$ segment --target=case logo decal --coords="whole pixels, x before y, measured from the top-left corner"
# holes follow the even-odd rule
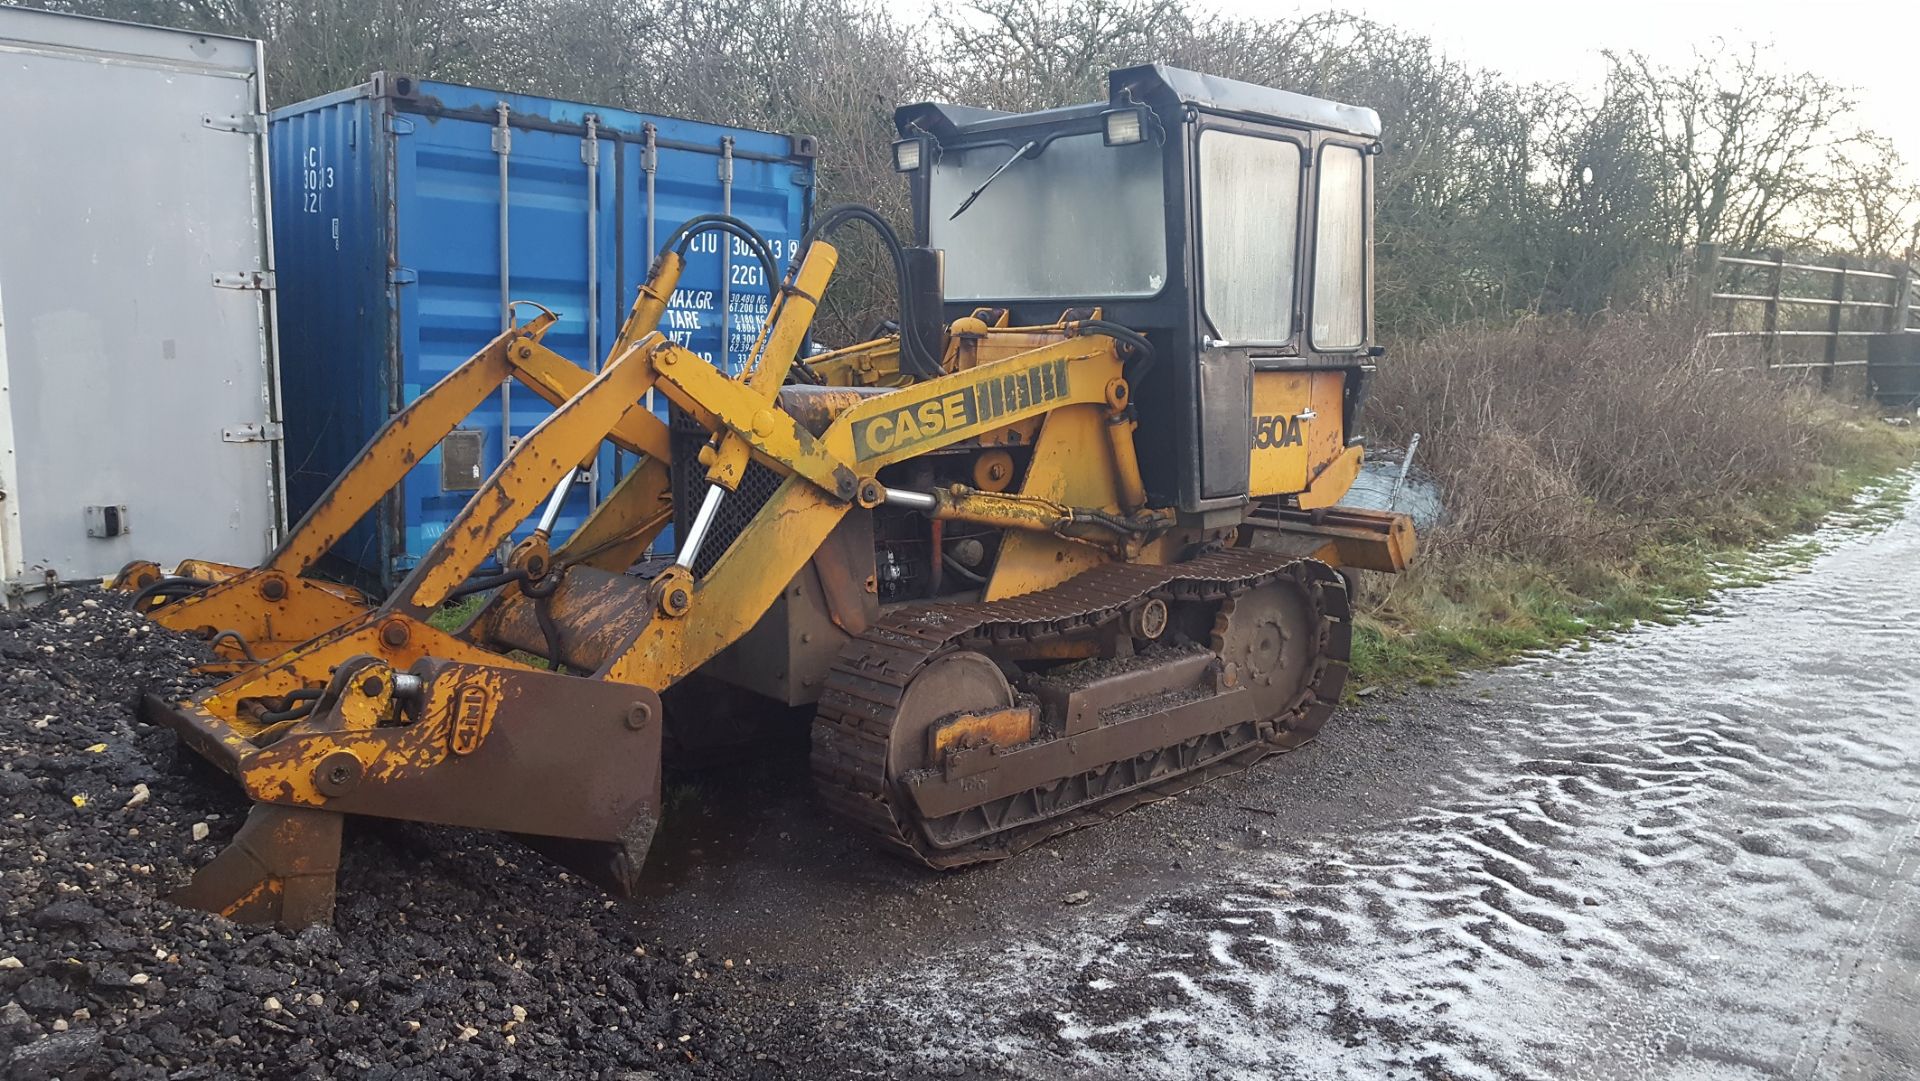
[[[989,426],[1009,415],[1068,397],[1067,361],[1063,358],[908,404],[853,423],[852,436],[857,460],[865,460],[925,443],[944,434]]]

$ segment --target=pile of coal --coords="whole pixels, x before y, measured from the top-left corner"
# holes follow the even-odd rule
[[[349,826],[335,924],[295,931],[245,926],[163,900],[238,829],[247,806],[233,783],[179,745],[172,733],[139,723],[133,707],[143,692],[184,698],[203,684],[189,669],[205,655],[199,644],[132,615],[116,595],[78,590],[25,613],[0,613],[0,1077],[16,1079],[432,1077],[527,1076],[613,1079],[811,1076],[838,1072],[807,1003],[771,967],[675,950],[652,940],[619,905],[506,837],[376,821]]]

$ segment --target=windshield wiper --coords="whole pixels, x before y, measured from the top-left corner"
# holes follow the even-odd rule
[[[1036,147],[1038,140],[1031,140],[1022,146],[1004,163],[1000,166],[979,186],[971,192],[950,217],[949,221],[955,220],[968,209],[995,179],[1016,161]]]

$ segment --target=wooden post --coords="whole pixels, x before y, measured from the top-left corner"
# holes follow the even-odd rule
[[[1697,244],[1692,285],[1692,304],[1696,320],[1703,328],[1709,324],[1716,284],[1718,280],[1721,245],[1713,242]]]
[[[1913,266],[1903,262],[1895,272],[1896,276],[1891,285],[1889,298],[1892,306],[1888,313],[1886,332],[1894,334],[1905,333],[1910,324],[1910,313],[1913,303]]]
[[[1764,302],[1764,317],[1763,321],[1764,341],[1763,367],[1770,370],[1778,364],[1780,351],[1779,322],[1780,299],[1782,294],[1785,252],[1777,248],[1769,250],[1774,262],[1770,272],[1768,300]]]
[[[1836,369],[1843,327],[1849,263],[1845,256],[1839,256],[1834,260],[1838,273],[1834,274],[1830,298],[1834,303],[1829,310],[1828,329],[1825,352],[1825,365],[1819,374],[1823,389],[1830,386]]]

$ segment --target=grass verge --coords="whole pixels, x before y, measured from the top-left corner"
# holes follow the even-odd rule
[[[1414,568],[1401,577],[1372,576],[1358,597],[1353,660],[1355,687],[1438,683],[1467,668],[1501,663],[1524,653],[1593,639],[1641,622],[1672,622],[1723,589],[1770,580],[1817,555],[1818,544],[1794,537],[1833,512],[1850,509],[1865,522],[1890,519],[1909,496],[1920,436],[1863,408],[1739,370],[1700,349],[1690,329],[1638,318],[1585,327],[1545,324],[1458,334],[1412,347],[1384,374],[1376,398],[1376,434],[1397,442],[1420,430],[1424,458],[1445,491],[1449,520],[1425,538]]]
[[[1911,495],[1911,479],[1892,476],[1920,456],[1920,438],[1907,437],[1899,455],[1875,456],[1874,466],[1839,473],[1815,495],[1800,491],[1761,512],[1741,543],[1731,545],[1708,529],[1676,528],[1668,537],[1636,547],[1626,558],[1553,566],[1539,560],[1449,556],[1422,562],[1395,582],[1364,587],[1354,630],[1353,671],[1355,686],[1431,685],[1458,674],[1462,669],[1501,663],[1524,653],[1597,638],[1642,622],[1669,623],[1696,608],[1722,589],[1761,585],[1811,560],[1821,548],[1809,538],[1757,548],[1811,527],[1827,514],[1847,508],[1895,510]],[[1868,504],[1857,508],[1854,499],[1867,492]]]

